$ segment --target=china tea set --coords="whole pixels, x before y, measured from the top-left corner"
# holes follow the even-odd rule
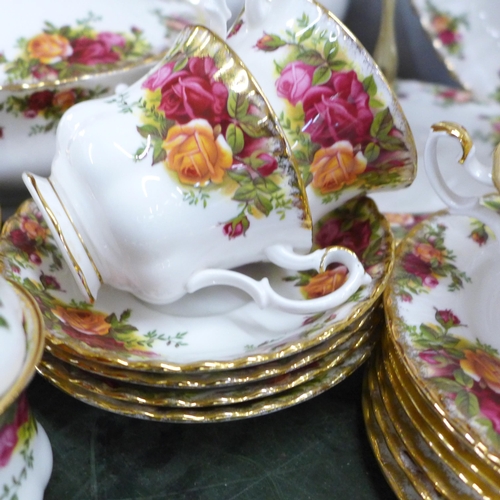
[[[366,194],[409,187],[416,175],[416,150],[409,125],[393,91],[366,50],[332,13],[314,0],[248,0],[228,33],[225,26],[230,14],[224,0],[208,1],[203,14],[190,10],[191,20],[176,24],[170,50],[163,57],[139,58],[140,75],[110,72],[115,80],[103,80],[116,89],[68,105],[59,118],[49,177],[27,169],[22,178],[33,199],[23,203],[2,229],[0,252],[5,280],[0,281],[0,324],[13,339],[1,368],[7,370],[0,384],[0,425],[28,425],[39,455],[47,454],[46,436],[30,415],[22,393],[35,369],[62,390],[97,407],[125,415],[171,422],[213,422],[261,415],[298,403],[333,386],[359,366],[370,355],[381,318],[379,303],[394,266],[394,241],[387,221]],[[473,143],[463,127],[449,122],[434,125],[425,153],[426,171],[437,192],[453,212],[479,217],[500,236],[499,216],[481,206],[482,199],[458,195],[451,190],[441,174],[435,146],[443,135],[459,138],[465,169],[484,183],[499,185],[500,161],[493,172],[475,159]],[[32,39],[25,50],[56,50],[55,58],[42,57],[40,67],[30,69],[32,76],[41,71],[57,86],[75,49],[54,26],[36,43]],[[15,63],[3,75],[9,83],[0,88],[13,93],[50,85],[34,81],[26,85],[15,81]],[[39,345],[45,328],[45,356]]]

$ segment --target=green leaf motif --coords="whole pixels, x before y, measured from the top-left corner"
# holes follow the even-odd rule
[[[261,212],[267,216],[270,214],[273,208],[272,202],[265,196],[261,193],[259,192],[258,191],[254,201],[255,207]]]
[[[389,108],[384,109],[376,114],[371,127],[370,132],[373,137],[382,138],[386,137],[393,127],[393,120]]]
[[[137,129],[139,133],[142,137],[147,138],[150,136],[156,138],[161,138],[161,135],[159,131],[155,126],[150,124],[148,124],[141,126],[137,126]]]
[[[454,376],[456,381],[461,385],[468,388],[472,388],[473,384],[474,384],[474,380],[461,369],[458,369],[454,371]]]
[[[364,90],[367,92],[370,97],[374,97],[376,95],[377,91],[377,86],[373,76],[374,75],[370,75],[364,79],[362,83],[363,83]]]
[[[165,161],[167,157],[166,152],[163,148],[163,141],[161,140],[154,140],[153,143],[153,158],[152,163],[153,165],[161,162]]]
[[[338,42],[334,41],[327,41],[324,46],[323,49],[323,53],[326,60],[329,64],[335,63],[334,62],[339,50],[339,47]]]
[[[300,34],[297,39],[299,43],[302,43],[311,37],[314,31],[315,27],[314,25],[312,26]]]
[[[479,403],[477,397],[473,394],[465,390],[462,390],[457,393],[455,400],[455,403],[460,412],[468,418],[472,418],[478,414],[480,410]]]
[[[254,184],[257,189],[262,192],[266,193],[270,193],[270,194],[278,192],[280,188],[277,184],[270,179],[266,177],[259,177],[254,180]]]
[[[0,316],[0,327],[4,327],[7,328],[9,326],[8,323],[4,317]]]
[[[228,144],[231,148],[234,155],[236,155],[242,151],[245,145],[244,136],[243,132],[240,127],[232,123],[228,127],[226,133],[226,140]]]
[[[322,56],[318,51],[314,50],[307,50],[298,54],[298,60],[303,62],[312,66],[319,66],[325,63],[325,61]]]
[[[243,169],[238,169],[240,170],[229,170],[227,171],[227,175],[232,179],[238,183],[241,184],[252,182],[252,179],[250,174],[247,170]]]
[[[377,144],[373,143],[369,143],[365,149],[364,154],[365,158],[367,159],[368,163],[370,163],[374,161],[379,157],[380,153],[380,148]]]
[[[313,74],[312,85],[320,85],[326,83],[330,78],[332,74],[332,72],[330,68],[326,66],[318,66],[315,70]]]
[[[242,120],[247,115],[249,106],[249,102],[244,94],[239,94],[230,89],[229,93],[227,105],[227,109],[230,116],[239,120]]]
[[[455,381],[442,377],[437,377],[432,379],[432,381],[439,389],[449,393],[458,393],[462,391],[463,387]]]
[[[236,190],[232,198],[237,201],[246,202],[252,201],[255,199],[257,192],[253,183],[246,183]]]

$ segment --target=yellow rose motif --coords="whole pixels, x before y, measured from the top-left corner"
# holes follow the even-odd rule
[[[464,350],[465,358],[460,360],[460,366],[468,375],[476,381],[482,380],[488,387],[496,393],[500,394],[500,360],[496,358],[492,355],[482,350],[479,349],[475,351]]]
[[[56,34],[41,33],[30,40],[27,45],[27,50],[31,58],[40,60],[41,63],[46,64],[51,64],[59,61],[71,55],[73,51],[68,39],[63,36]]]
[[[177,173],[179,179],[182,183],[194,185],[201,185],[211,182],[218,184],[223,181],[226,170],[230,168],[233,162],[232,151],[222,134],[216,134],[208,122],[203,119],[195,119],[183,125],[178,124],[171,127],[163,144],[163,148],[167,153],[167,168]]]
[[[37,221],[30,219],[23,219],[22,224],[22,230],[27,234],[29,238],[33,240],[39,238],[45,240],[49,233],[48,229],[40,225]]]
[[[53,314],[61,321],[79,332],[89,335],[95,335],[102,336],[108,334],[111,326],[106,320],[107,315],[100,312],[68,307],[67,308],[57,305],[55,309],[52,309]]]
[[[366,170],[367,161],[363,154],[359,152],[355,155],[351,144],[347,141],[338,141],[331,146],[326,148],[322,148],[315,153],[311,167],[311,172],[313,175],[312,185],[323,194],[334,192],[345,186],[354,183],[359,175]]]
[[[74,90],[64,90],[53,95],[52,104],[57,107],[64,111],[75,104],[76,96]]]
[[[439,263],[443,263],[443,255],[441,251],[437,249],[432,245],[427,243],[418,243],[415,247],[414,252],[421,260],[428,263],[436,259]]]
[[[348,270],[345,266],[340,266],[333,269],[322,272],[311,278],[308,284],[302,287],[301,290],[304,295],[307,299],[319,298],[333,292],[342,286],[346,282]]]

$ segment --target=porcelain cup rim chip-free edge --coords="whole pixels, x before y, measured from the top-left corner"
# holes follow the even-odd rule
[[[462,149],[462,154],[457,160],[471,177],[482,184],[490,186],[498,191],[500,190],[500,144],[495,148],[493,156],[493,168],[480,162],[476,156],[476,150],[471,137],[466,128],[459,124],[452,122],[439,122],[432,125],[430,133],[425,146],[424,159],[426,172],[432,187],[448,208],[451,214],[475,217],[490,227],[500,242],[500,217],[493,211],[482,206],[482,196],[468,196],[457,193],[450,185],[440,171],[438,155],[438,143],[444,137],[454,137],[459,141]]]
[[[227,43],[235,50],[255,76],[278,117],[290,145],[305,185],[313,221],[357,195],[406,187],[414,180],[416,173],[416,149],[410,128],[395,94],[372,57],[342,22],[315,0],[247,0],[245,8],[229,32]]]
[[[102,281],[152,303],[171,303],[185,294],[207,286],[224,285],[236,287],[250,294],[258,305],[300,314],[321,311],[342,304],[361,286],[371,280],[356,256],[347,249],[335,247],[307,254],[312,246],[312,227],[306,195],[278,121],[255,80],[244,65],[219,36],[203,26],[193,26],[183,30],[169,54],[145,77],[113,98],[90,101],[74,106],[64,116],[58,129],[58,147],[49,180],[25,173],[23,179],[42,212],[84,295],[92,301]],[[331,286],[323,296],[306,300],[293,300],[274,294],[266,278],[258,282],[233,269],[259,261],[269,261],[279,266],[296,270],[314,269],[326,272],[326,265],[336,262],[346,267],[346,279]],[[120,200],[125,191],[128,199]]]

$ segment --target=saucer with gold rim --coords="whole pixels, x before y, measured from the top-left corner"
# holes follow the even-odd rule
[[[104,287],[93,306],[82,302],[78,291],[34,203],[27,201],[3,226],[0,248],[7,276],[23,285],[36,298],[44,317],[49,343],[62,345],[81,356],[110,366],[155,372],[180,372],[224,370],[255,365],[278,359],[317,345],[331,338],[359,318],[373,306],[385,286],[393,262],[393,241],[387,222],[369,198],[358,198],[347,203],[317,223],[315,241],[323,246],[334,244],[345,245],[358,252],[367,270],[373,278],[371,283],[356,293],[343,306],[311,316],[289,314],[269,309],[261,310],[245,296],[223,287],[202,290],[180,300],[171,306],[157,307],[146,304],[126,293]],[[315,282],[313,273],[287,272],[269,264],[257,264],[246,269],[255,279],[266,275],[278,292],[297,298]]]

